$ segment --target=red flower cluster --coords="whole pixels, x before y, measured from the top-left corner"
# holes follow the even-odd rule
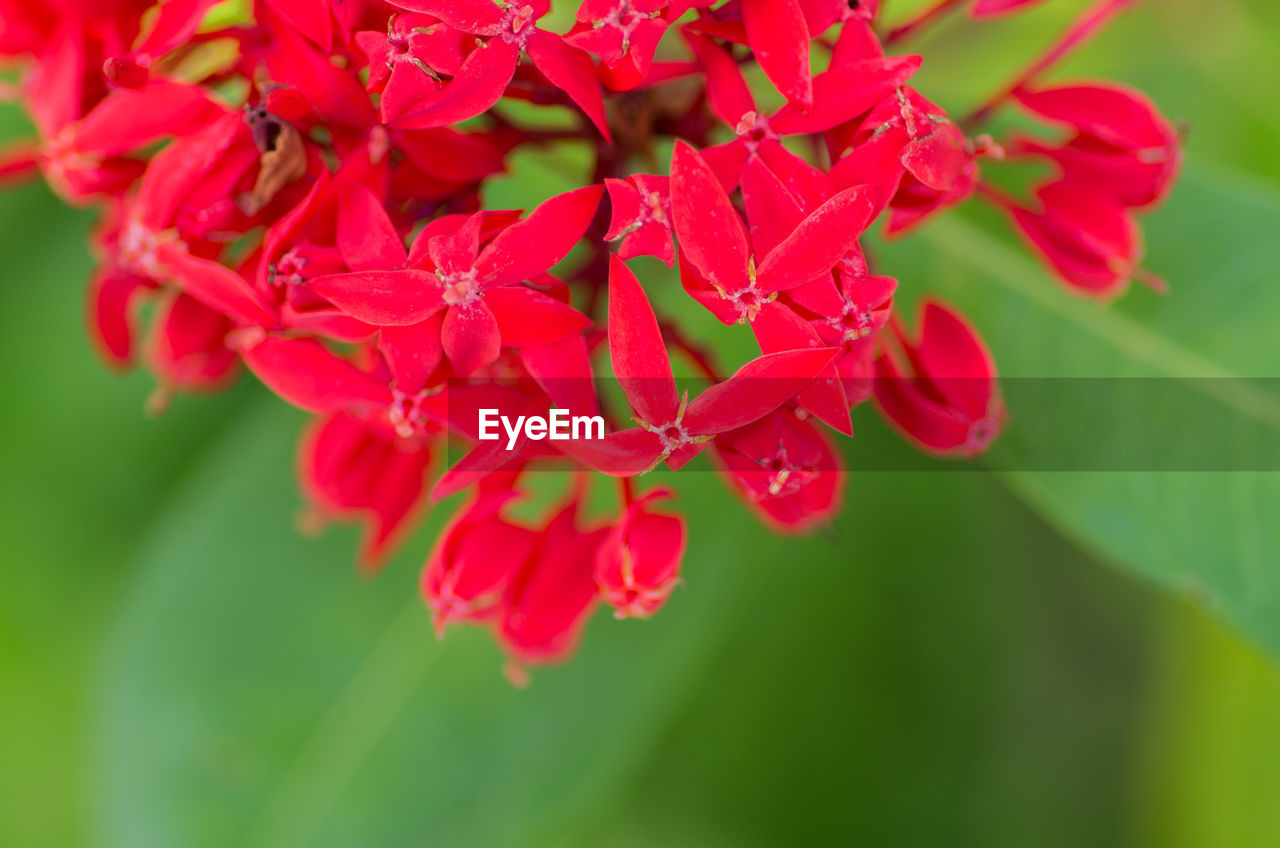
[[[858,239],[878,219],[892,236],[974,196],[996,203],[1066,285],[1090,295],[1114,295],[1136,274],[1141,242],[1132,215],[1163,199],[1178,169],[1179,135],[1141,94],[1111,84],[1053,85],[1042,78],[1060,58],[1098,30],[1127,0],[1096,1],[1058,43],[969,118],[958,122],[909,84],[923,59],[885,52],[966,0],[943,0],[892,30],[880,26],[877,0],[583,0],[572,19],[551,12],[549,0],[263,0],[230,7],[200,0],[63,0],[55,5],[0,0],[0,55],[12,57],[38,138],[2,154],[0,176],[38,169],[67,200],[103,210],[93,241],[100,260],[90,288],[92,331],[106,358],[121,367],[143,358],[165,393],[224,387],[242,364],[282,398],[316,415],[301,444],[300,481],[316,516],[362,519],[368,529],[362,562],[376,566],[429,500],[470,492],[428,559],[421,587],[440,627],[455,621],[488,623],[517,664],[565,657],[597,600],[624,616],[650,616],[678,583],[687,530],[665,490],[635,491],[633,478],[661,464],[677,470],[708,448],[713,466],[759,517],[780,532],[805,532],[838,510],[844,474],[830,431],[852,434],[850,409],[872,398],[885,418],[925,450],[942,455],[978,455],[1000,430],[1003,410],[993,361],[974,329],[949,306],[926,299],[913,336],[892,313],[897,280],[872,271]],[[581,188],[547,199],[528,214],[485,206],[486,187],[516,151],[583,144],[595,152]],[[549,441],[528,427],[509,442],[485,440],[480,410],[542,416],[555,408],[608,421],[604,437]],[[761,353],[726,377],[680,320],[701,307],[727,326],[746,324]],[[530,470],[567,467],[568,493],[537,522],[515,517]],[[1024,199],[994,187],[979,163],[1006,158],[1040,161],[1049,176]],[[678,270],[685,292],[658,314],[628,261],[648,255]],[[1000,143],[978,131],[1005,104],[1059,134],[1012,133]],[[587,487],[594,471],[620,480],[612,516],[589,518]],[[1036,5],[1034,0],[975,0],[967,9],[977,19]],[[705,380],[692,397],[676,383],[673,355]],[[467,446],[453,468],[440,469],[447,440]],[[610,375],[622,393],[598,392],[597,375]],[[674,143],[668,171],[658,159]]]

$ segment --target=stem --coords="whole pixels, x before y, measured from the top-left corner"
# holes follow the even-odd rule
[[[883,40],[884,45],[888,46],[907,38],[918,31],[937,21],[966,0],[938,0],[935,4],[922,12],[912,19],[890,31]]]
[[[1025,69],[1009,84],[992,97],[962,122],[968,128],[982,123],[1009,98],[1017,94],[1036,77],[1045,72],[1087,41],[1098,32],[1117,14],[1137,0],[1100,0],[1071,26],[1052,47]]]
[[[618,477],[620,495],[623,508],[629,507],[633,502],[635,498],[634,484],[631,477]]]

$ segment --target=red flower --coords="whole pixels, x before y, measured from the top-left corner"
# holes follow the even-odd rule
[[[859,187],[837,193],[802,220],[766,254],[758,254],[736,210],[705,160],[691,147],[678,142],[672,161],[672,215],[682,254],[689,261],[682,265],[682,280],[687,291],[727,324],[752,321],[763,305],[775,299],[779,293],[800,286],[829,273],[854,246],[872,216],[872,192]]]
[[[876,360],[875,400],[886,417],[903,434],[926,451],[942,455],[973,456],[983,453],[998,433],[1004,418],[1004,407],[998,391],[994,361],[976,332],[956,313],[936,300],[922,304],[918,340],[910,341],[896,322],[891,327],[900,349],[888,351]]]
[[[500,642],[517,664],[543,664],[563,660],[573,651],[588,617],[598,599],[596,572],[597,553],[611,533],[610,528],[601,526],[583,529],[578,523],[579,501],[574,498],[554,513],[539,531],[536,551],[510,583],[503,603],[497,631]]]
[[[428,447],[420,442],[400,439],[391,430],[344,412],[314,421],[303,436],[298,460],[300,485],[311,503],[313,520],[323,520],[332,517],[360,517],[367,526],[360,558],[361,566],[367,570],[377,568],[417,513],[422,501],[423,479],[431,464],[432,454]]]
[[[1130,214],[1118,203],[1108,196],[1082,188],[1068,181],[1058,181],[1041,187],[1036,192],[1039,209],[1011,205],[1008,210],[1019,231],[1068,285],[1085,294],[1104,297],[1116,295],[1138,272],[1137,264],[1142,256],[1140,234]],[[1162,282],[1144,274],[1144,280],[1162,289]]]
[[[636,173],[625,180],[606,179],[605,183],[611,203],[611,221],[605,239],[609,241],[621,240],[617,255],[623,260],[642,255],[656,256],[671,268],[675,263],[675,252],[672,243],[672,229],[670,207],[670,178]]]
[[[590,57],[562,37],[538,28],[535,22],[549,11],[549,0],[537,0],[533,3],[514,2],[500,7],[487,0],[396,0],[396,5],[435,16],[455,30],[486,38],[482,49],[473,50],[450,83],[398,123],[407,129],[450,124],[478,115],[494,104],[503,93],[515,73],[521,51],[526,53],[534,65],[550,83],[568,95],[588,116],[606,139],[610,136],[601,93]]]
[[[857,240],[879,218],[892,236],[975,195],[996,205],[1068,287],[1092,296],[1116,296],[1131,278],[1158,282],[1138,267],[1142,241],[1136,215],[1165,199],[1180,167],[1180,134],[1141,93],[1111,83],[1045,84],[1047,72],[1134,0],[1097,0],[1044,52],[962,121],[909,85],[922,57],[885,53],[953,10],[980,19],[1032,6],[1036,0],[940,0],[882,37],[876,0],[584,0],[563,36],[543,29],[548,0],[263,0],[213,9],[213,0],[138,0],[37,4],[0,0],[0,52],[20,70],[16,86],[37,133],[0,153],[0,180],[39,171],[68,201],[100,207],[88,301],[90,333],[105,359],[118,368],[139,361],[155,375],[154,412],[175,392],[219,390],[246,369],[280,398],[313,414],[298,459],[310,520],[342,518],[365,525],[360,566],[373,569],[413,527],[426,502],[468,492],[425,564],[421,587],[439,628],[463,621],[488,625],[510,658],[511,674],[570,655],[598,599],[623,616],[653,614],[678,581],[687,528],[662,489],[635,497],[632,478],[663,463],[677,471],[706,449],[727,487],[776,532],[809,532],[838,512],[845,470],[832,433],[852,434],[851,408],[871,397],[891,424],[929,453],[967,457],[984,451],[1004,421],[994,362],[975,331],[951,309],[926,298],[914,338],[893,313],[898,281]],[[579,185],[523,213],[492,207],[494,177],[537,157],[575,164],[587,153]],[[722,369],[723,347],[698,335],[698,303],[725,325],[747,324],[762,355]],[[586,488],[595,472],[618,478],[620,514],[604,527],[583,519]],[[998,188],[1003,152],[1053,168],[1029,197]],[[1010,103],[1061,135],[982,135],[988,117]],[[529,422],[559,414],[597,418],[604,437],[547,438]],[[639,281],[623,261],[646,255],[679,268],[681,287]],[[530,472],[571,475],[570,495],[550,505],[520,485]],[[755,64],[786,102],[767,115],[742,69]],[[494,411],[520,423],[497,441],[479,423]],[[700,392],[681,391],[675,378],[682,361],[706,381]],[[528,525],[505,511],[524,497],[546,517]],[[438,473],[431,458],[455,451],[462,457]]]
[[[1177,130],[1142,93],[1110,83],[1017,91],[1015,96],[1021,106],[1043,119],[1072,128],[1076,134],[1057,147],[1029,139],[1019,140],[1018,151],[1041,155],[1055,161],[1067,182],[1109,197],[1125,207],[1145,208],[1161,201],[1170,189],[1181,164],[1180,139]]]
[[[545,344],[579,332],[589,324],[589,319],[559,301],[521,284],[557,265],[581,237],[598,204],[600,189],[593,187],[570,192],[544,202],[526,219],[501,229],[482,249],[480,240],[487,216],[481,212],[464,219],[440,219],[437,226],[422,230],[408,255],[398,240],[388,239],[368,257],[371,267],[348,274],[319,277],[308,286],[356,319],[381,327],[414,329],[393,331],[393,339],[382,338],[396,353],[390,357],[394,363],[411,355],[397,350],[402,343],[420,350],[436,338],[457,373],[466,377],[496,359],[503,344],[519,346]],[[373,220],[353,222],[360,231],[375,225]],[[368,210],[376,218],[380,206]]]
[[[668,4],[667,0],[583,0],[577,12],[577,24],[564,40],[569,44],[598,55],[610,69],[617,69],[624,59],[630,59],[636,73],[642,77],[647,76],[658,44],[666,30],[668,23],[663,14]]]
[[[509,585],[534,553],[537,536],[532,530],[503,518],[501,512],[503,506],[518,495],[512,490],[494,488],[480,493],[443,532],[422,573],[421,584],[424,596],[433,613],[437,631],[441,633],[450,622],[485,620],[498,612]]]
[[[604,601],[613,607],[617,618],[633,617],[646,618],[657,612],[666,601],[677,583],[686,543],[686,529],[682,517],[650,510],[650,504],[671,497],[671,492],[656,488],[634,500],[599,547],[595,564],[595,577]]]
[[[839,509],[845,475],[840,457],[826,435],[815,425],[784,408],[742,429],[726,434],[715,442],[718,468],[751,509],[769,526],[779,532],[805,533],[829,521]]]
[[[612,258],[609,285],[609,347],[614,373],[630,403],[637,427],[611,433],[602,441],[565,442],[565,450],[591,466],[608,473],[626,476],[645,471],[664,461],[675,471],[699,454],[715,436],[758,420],[791,398],[833,362],[837,351],[825,347],[772,353],[750,361],[729,378],[713,386],[690,401],[687,395],[680,397],[654,313],[638,281],[621,260]]]

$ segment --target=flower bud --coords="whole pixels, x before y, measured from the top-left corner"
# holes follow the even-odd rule
[[[441,632],[452,621],[480,621],[489,618],[498,608],[510,582],[533,554],[536,534],[527,528],[504,519],[500,513],[502,505],[516,496],[514,491],[484,494],[458,515],[442,535],[427,561],[422,574],[421,587],[427,603],[432,610],[437,632]]]
[[[676,584],[686,542],[685,522],[680,516],[650,511],[652,502],[672,496],[665,490],[654,490],[632,502],[601,546],[596,556],[595,579],[604,600],[615,609],[615,617],[649,617],[661,607]]]
[[[1004,418],[1004,407],[998,391],[994,360],[978,335],[956,312],[936,301],[927,301],[922,305],[919,338],[911,342],[896,321],[890,324],[902,355],[901,363],[888,351],[876,360],[875,400],[882,413],[895,428],[926,451],[941,455],[970,457],[983,453],[999,430]]]

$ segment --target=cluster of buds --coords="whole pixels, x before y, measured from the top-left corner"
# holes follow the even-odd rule
[[[869,400],[906,437],[937,456],[977,456],[999,432],[1004,414],[993,360],[974,328],[950,306],[925,296],[911,331],[892,309],[898,280],[873,267],[858,239],[877,220],[894,237],[971,198],[997,205],[1068,288],[1108,297],[1142,274],[1136,214],[1163,199],[1179,167],[1179,134],[1142,95],[1112,83],[1049,84],[1044,75],[1130,1],[1096,0],[1055,45],[969,117],[957,121],[910,84],[923,59],[893,49],[950,12],[980,19],[1036,7],[1041,0],[942,0],[896,28],[883,25],[877,0],[582,0],[572,20],[545,0],[160,0],[63,0],[55,5],[0,0],[0,52],[19,72],[6,90],[24,101],[38,136],[0,153],[0,177],[38,172],[68,201],[102,210],[92,241],[99,261],[89,287],[91,333],[106,360],[122,368],[141,360],[157,377],[158,395],[223,388],[244,367],[281,398],[315,415],[300,447],[300,481],[314,517],[358,519],[367,529],[360,562],[374,569],[433,501],[467,493],[425,564],[421,588],[440,628],[457,621],[488,625],[518,666],[565,658],[595,605],[642,618],[659,610],[678,583],[688,530],[668,490],[637,485],[656,466],[678,470],[704,451],[731,491],[777,533],[807,532],[837,512],[845,475],[832,433],[852,435],[851,409]],[[588,148],[581,187],[546,199],[529,212],[486,207],[486,189],[517,151]],[[479,424],[493,410],[525,417],[562,409],[601,420],[601,433],[551,441],[528,429],[506,441],[487,439]],[[689,314],[705,309],[731,332],[751,333],[761,353],[726,374],[707,340],[690,338]],[[1040,162],[1045,181],[1018,194],[989,178],[1004,158]],[[550,504],[531,503],[528,474],[562,474],[566,492]],[[994,140],[987,120],[1005,107],[1029,126]],[[683,290],[656,296],[658,262],[677,269]],[[610,514],[588,493],[609,479]],[[697,375],[694,392],[678,387],[678,370]]]

